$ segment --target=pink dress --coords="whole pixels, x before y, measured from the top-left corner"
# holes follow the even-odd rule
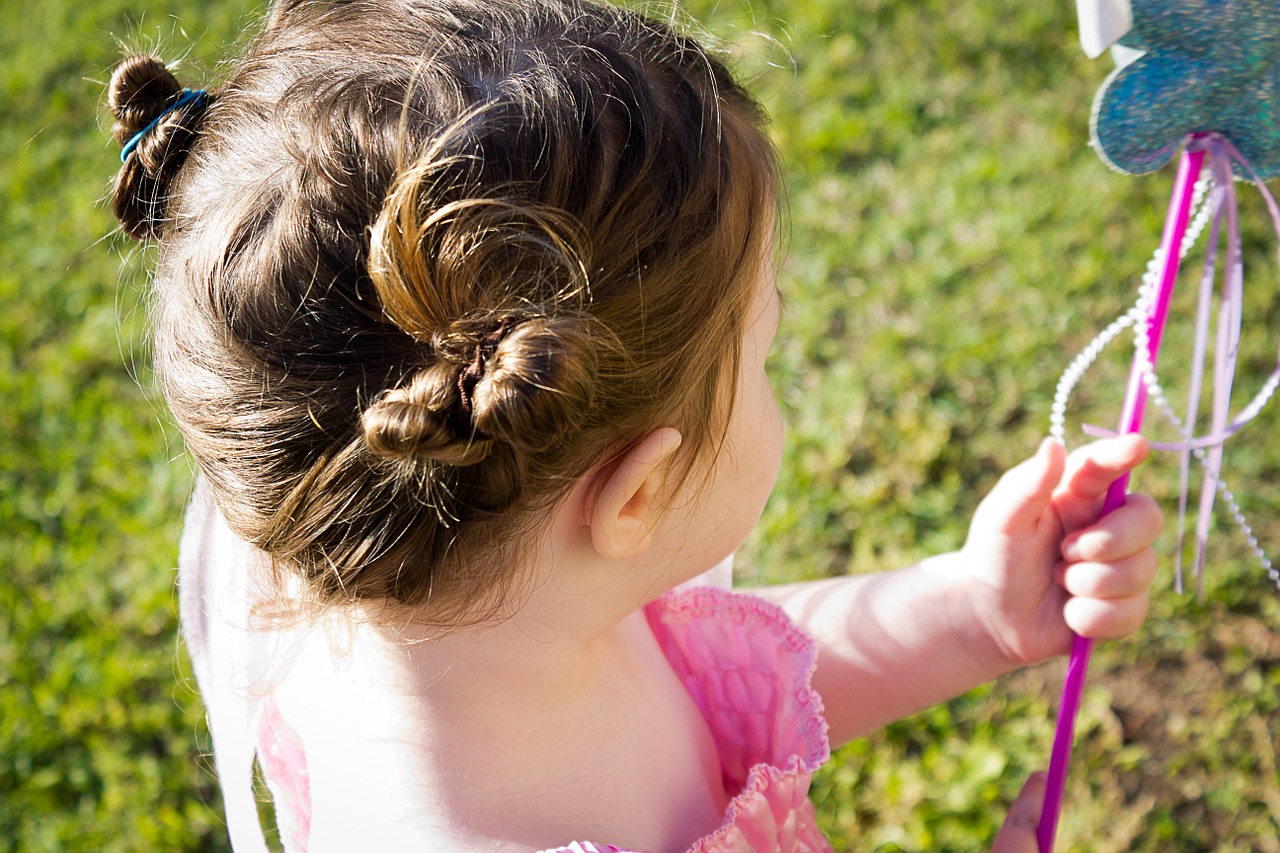
[[[705,719],[717,748],[725,790],[733,795],[719,829],[693,843],[688,853],[831,853],[832,849],[816,825],[815,810],[807,795],[813,773],[830,757],[821,701],[810,685],[816,653],[812,644],[777,606],[756,597],[711,587],[673,590],[645,607],[646,617],[662,651]],[[252,759],[255,753],[274,798],[281,837],[288,853],[306,853],[310,823],[310,801],[304,748],[267,693],[256,700],[218,680],[221,673],[243,673],[244,664],[226,666],[226,642],[213,643],[226,628],[224,607],[253,586],[236,572],[254,573],[251,565],[232,570],[229,592],[225,582],[212,582],[214,564],[223,578],[228,553],[243,564],[247,546],[226,550],[218,540],[229,535],[209,503],[198,512],[196,505],[207,496],[198,493],[189,514],[180,561],[184,631],[208,710],[217,766],[222,780],[233,844],[237,852],[264,849],[251,797],[241,805],[250,783]],[[629,849],[599,842],[578,841],[541,853],[639,853]],[[251,726],[246,734],[238,728],[247,721]],[[254,652],[242,643],[235,651]]]

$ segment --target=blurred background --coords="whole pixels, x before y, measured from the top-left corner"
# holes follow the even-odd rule
[[[788,303],[771,367],[790,429],[783,475],[761,525],[739,560],[739,583],[765,583],[890,568],[961,545],[972,509],[1001,471],[1032,452],[1046,430],[1055,379],[1073,355],[1134,298],[1139,274],[1157,244],[1174,170],[1136,178],[1110,173],[1087,146],[1091,97],[1112,63],[1082,56],[1069,1],[996,4],[979,0],[692,0],[677,7],[648,5],[718,42],[768,106],[785,161],[791,222],[779,278]],[[105,200],[118,160],[104,103],[111,66],[126,53],[146,49],[177,65],[186,84],[218,86],[222,64],[257,25],[265,3],[211,0],[5,0],[0,6],[0,531],[0,847],[21,851],[228,850],[204,718],[178,633],[174,570],[181,515],[193,470],[153,388],[147,341],[147,281],[153,253],[119,236]],[[1164,560],[1149,622],[1136,637],[1095,652],[1059,836],[1060,851],[1279,850],[1280,595],[1219,509],[1202,601],[1172,592],[1173,533],[1159,543]],[[1047,767],[1063,662],[1020,672],[841,749],[813,785],[824,828],[840,851],[983,850],[1029,771]],[[1246,323],[1237,398],[1253,394],[1274,364],[1280,317],[1275,241],[1256,191],[1241,189],[1246,251]],[[1228,446],[1225,475],[1269,551],[1280,551],[1280,454],[1275,406]],[[1082,423],[1116,422],[1131,348],[1118,341],[1086,380],[1069,416],[1075,443]],[[1182,287],[1161,361],[1175,400],[1185,381],[1193,287]],[[1177,461],[1167,456],[1151,461],[1134,479],[1176,513]]]

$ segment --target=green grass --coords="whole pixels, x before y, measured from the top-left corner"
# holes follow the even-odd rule
[[[792,228],[780,281],[788,303],[773,367],[790,429],[783,479],[741,561],[748,579],[777,581],[893,566],[961,544],[970,511],[1000,471],[1031,451],[1045,428],[1054,379],[1066,360],[1127,303],[1159,233],[1172,172],[1132,179],[1109,172],[1086,146],[1089,102],[1110,62],[1086,60],[1075,45],[1071,3],[756,1],[751,4],[696,2],[687,10],[717,38],[736,45],[737,62],[768,104],[786,161]],[[147,253],[117,238],[101,200],[117,163],[103,117],[103,84],[124,40],[183,58],[188,80],[205,80],[260,7],[189,0],[48,0],[0,6],[0,400],[0,834],[15,850],[227,850],[202,715],[177,632],[173,564],[190,467],[152,392],[145,341]],[[1280,599],[1227,523],[1217,524],[1204,602],[1175,596],[1164,572],[1148,624],[1135,639],[1096,652],[1060,834],[1059,850],[1279,850]],[[840,850],[982,849],[1028,771],[1046,766],[1062,664],[1025,671],[841,749],[813,787],[824,827]],[[1269,370],[1280,313],[1274,250],[1254,193],[1245,192],[1247,307],[1240,391],[1251,393]],[[1267,545],[1280,545],[1276,411],[1269,411],[1228,449],[1227,474]],[[1114,422],[1127,361],[1119,344],[1085,387],[1072,421]],[[1143,469],[1136,482],[1169,502],[1176,466],[1165,458]],[[1186,323],[1170,330],[1165,363],[1187,359]]]

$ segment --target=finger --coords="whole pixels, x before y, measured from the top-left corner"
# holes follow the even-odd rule
[[[1092,444],[1073,452],[1067,463],[1067,473],[1055,494],[1054,507],[1066,532],[1093,525],[1099,518],[1105,497],[1113,482],[1125,476],[1149,454],[1149,445],[1142,437],[1133,435],[1120,437]]]
[[[1164,522],[1163,512],[1152,498],[1144,494],[1136,493],[1127,496],[1124,505],[1100,519],[1093,525],[1077,531],[1064,538],[1061,549],[1062,558],[1069,562],[1086,561],[1105,562],[1129,556],[1149,546],[1160,533]]]
[[[1091,443],[1072,453],[1067,465],[1067,472],[1059,491],[1081,500],[1093,500],[1103,497],[1111,484],[1122,475],[1129,472],[1147,458],[1150,452],[1149,443],[1141,435],[1131,434]]]
[[[1011,533],[1034,527],[1049,505],[1065,465],[1065,450],[1061,444],[1051,439],[1044,439],[1035,455],[1006,472],[982,502],[975,516],[975,523],[982,516],[982,524],[997,533]]]
[[[1060,585],[1073,596],[1109,601],[1138,595],[1149,589],[1157,574],[1158,560],[1155,549],[1147,548],[1129,557],[1109,563],[1092,562],[1062,563],[1055,569],[1055,577]]]
[[[1005,821],[992,846],[992,853],[1037,853],[1036,827],[1040,819],[1046,788],[1046,773],[1038,772],[1030,776],[1010,809]]]
[[[1098,599],[1080,596],[1070,598],[1063,607],[1063,620],[1077,634],[1094,640],[1113,640],[1129,635],[1138,629],[1146,618],[1149,600],[1149,592],[1145,590],[1133,596],[1110,600]]]

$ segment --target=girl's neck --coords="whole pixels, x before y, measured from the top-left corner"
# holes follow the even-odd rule
[[[384,676],[390,674],[394,692],[426,707],[441,708],[489,703],[526,705],[546,701],[565,703],[575,697],[597,693],[620,657],[626,657],[631,644],[625,617],[606,624],[597,614],[585,613],[582,620],[562,622],[539,616],[519,614],[497,625],[454,633],[439,638],[424,638],[402,630],[363,628],[357,641],[370,661]]]
[[[361,628],[361,643],[397,675],[397,691],[432,705],[456,701],[535,702],[550,698],[562,703],[574,696],[595,693],[609,676],[611,664],[627,652],[630,642],[622,623],[646,601],[646,591],[604,564],[572,524],[558,514],[552,518],[550,533],[530,549],[527,580],[516,584],[516,592],[527,591],[510,617],[495,623],[436,636],[415,626]]]
[[[298,719],[311,770],[315,838],[332,840],[337,850],[377,826],[428,849],[503,851],[541,849],[580,840],[630,844],[636,849],[680,850],[720,824],[726,802],[717,756],[705,724],[659,650],[642,610],[634,612],[589,638],[509,622],[484,631],[407,644],[385,634],[355,635],[348,654],[335,658],[319,645],[300,660],[292,696],[281,696],[283,716]],[[322,816],[363,815],[358,827],[320,823]],[[351,779],[360,779],[359,803],[352,800]],[[378,837],[385,850],[395,846],[391,835]]]

